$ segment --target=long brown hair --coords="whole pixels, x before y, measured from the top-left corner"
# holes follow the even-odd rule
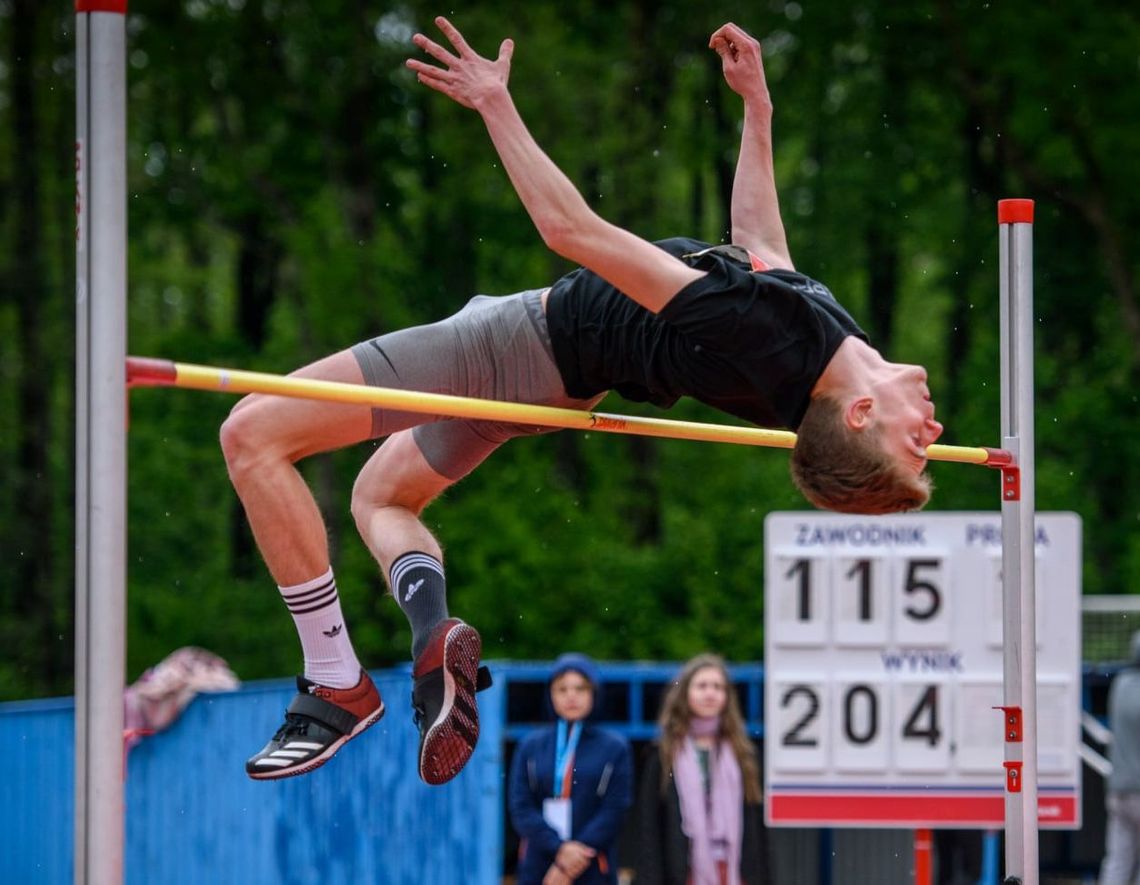
[[[875,429],[857,432],[845,427],[839,402],[828,396],[817,396],[812,399],[799,428],[790,463],[793,481],[808,500],[817,507],[838,512],[869,514],[883,514],[922,509],[929,499],[932,485],[928,475],[909,473],[882,449],[881,434]]]
[[[658,718],[660,736],[658,748],[660,756],[662,773],[661,792],[666,790],[672,777],[673,762],[688,733],[692,716],[688,701],[689,686],[697,672],[706,668],[717,668],[726,682],[726,704],[721,716],[719,738],[731,747],[740,767],[746,801],[752,805],[762,802],[757,751],[748,735],[737,697],[723,658],[712,653],[704,653],[693,658],[686,663],[666,694]]]

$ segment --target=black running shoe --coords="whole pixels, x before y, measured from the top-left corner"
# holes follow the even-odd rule
[[[414,662],[412,702],[415,720],[421,735],[418,767],[420,776],[427,784],[440,785],[454,778],[472,755],[479,736],[479,723],[475,693],[492,685],[488,668],[480,666],[481,640],[477,630],[458,619],[448,618],[436,626],[426,647]]]
[[[354,688],[336,689],[321,686],[303,677],[297,677],[298,693],[286,710],[284,722],[263,749],[247,761],[245,770],[252,779],[276,779],[302,774],[321,766],[337,752],[342,745],[379,720],[385,712],[384,704],[371,678],[362,669],[360,681]]]

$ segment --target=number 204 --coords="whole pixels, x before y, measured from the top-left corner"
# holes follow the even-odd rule
[[[821,684],[794,682],[775,687],[777,707],[776,725],[777,757],[785,764],[776,766],[797,768],[833,764],[838,768],[864,769],[896,767],[901,770],[931,770],[947,763],[945,687],[941,684],[852,682],[834,686],[827,694]]]

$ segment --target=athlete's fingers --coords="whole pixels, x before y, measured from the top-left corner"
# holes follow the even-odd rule
[[[458,103],[462,103],[451,84],[441,79],[422,73],[418,73],[417,80],[426,86],[445,95]]]
[[[715,42],[722,40],[727,40],[730,29],[733,27],[732,23],[726,23],[715,30],[711,36],[709,44],[710,48],[715,48]]]
[[[413,36],[412,41],[416,46],[440,62],[449,66],[452,66],[458,63],[460,59],[439,44],[429,38],[425,35],[418,33]]]
[[[406,66],[417,73],[417,75],[431,77],[435,79],[450,81],[454,76],[449,70],[431,65],[418,59],[406,59]]]
[[[754,39],[742,28],[732,22],[728,22],[719,30],[723,31],[725,37],[734,43],[744,43]]]
[[[498,61],[505,61],[508,63],[512,60],[515,45],[513,40],[511,38],[507,38],[502,41],[499,51]]]
[[[724,54],[722,50],[717,48],[717,41],[723,41],[731,49],[734,59],[741,49],[750,46],[759,46],[758,42],[747,32],[734,23],[728,22],[716,30],[710,39],[710,48],[716,49],[720,54]]]
[[[457,28],[451,24],[449,20],[442,16],[437,16],[434,21],[436,25],[444,34],[459,52],[461,56],[465,54],[472,54],[473,51]]]

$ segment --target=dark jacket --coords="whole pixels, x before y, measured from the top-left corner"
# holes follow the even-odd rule
[[[679,795],[672,778],[663,794],[661,790],[661,763],[657,746],[652,746],[643,766],[637,806],[638,829],[635,856],[637,885],[687,885],[689,869],[689,841],[682,831]],[[740,875],[744,885],[769,885],[769,861],[766,829],[764,825],[762,804],[749,804],[745,799],[743,807],[743,834]]]
[[[632,800],[632,766],[630,748],[624,737],[586,722],[575,753],[571,791],[571,838],[597,849],[599,855],[584,874],[575,881],[584,885],[616,883],[614,845]],[[549,725],[532,732],[521,741],[512,760],[508,783],[508,801],[511,820],[521,839],[517,885],[540,883],[553,861],[561,843],[557,834],[542,818],[542,801],[553,796],[556,728]]]

